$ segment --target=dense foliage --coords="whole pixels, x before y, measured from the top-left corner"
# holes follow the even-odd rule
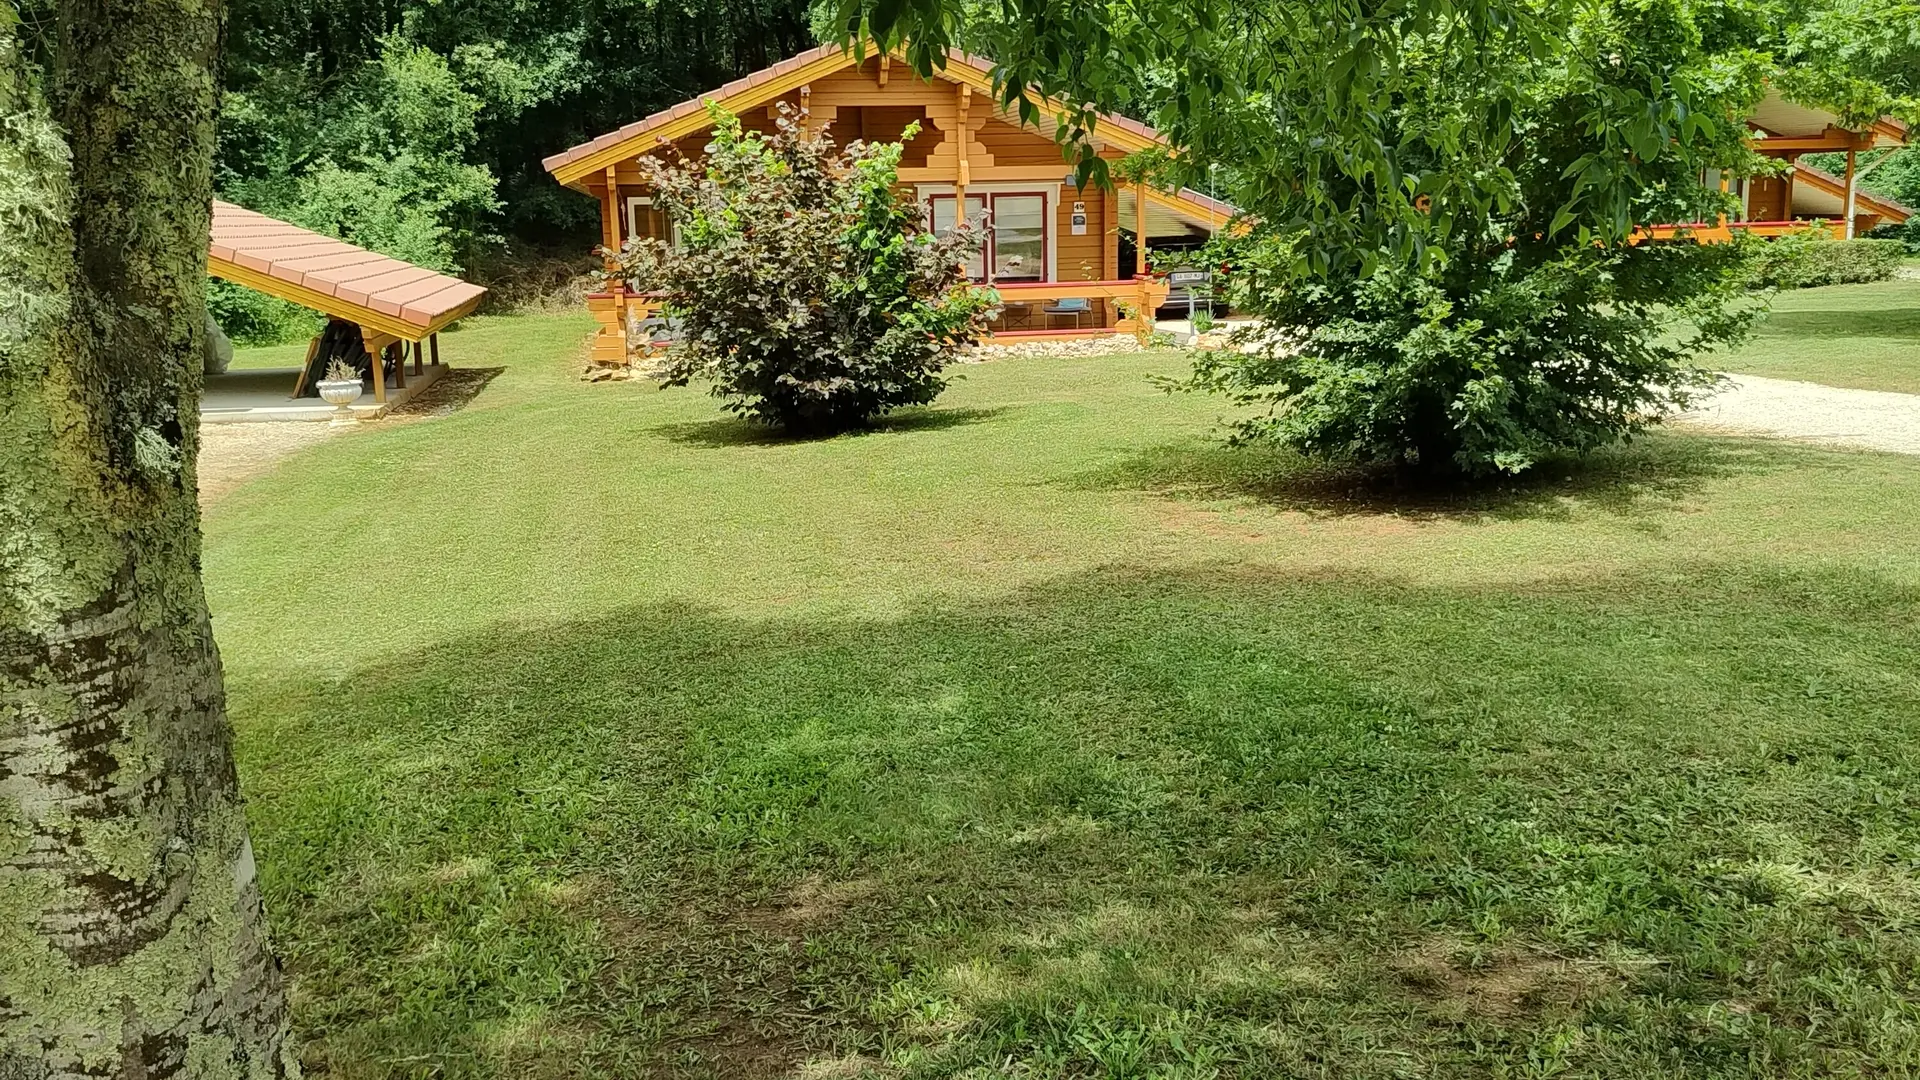
[[[641,161],[656,204],[675,225],[675,242],[636,236],[619,255],[622,276],[636,291],[662,294],[669,314],[681,323],[681,340],[667,355],[667,382],[674,386],[705,378],[733,412],[798,433],[827,433],[855,427],[892,408],[931,402],[944,385],[940,372],[959,347],[977,339],[997,299],[990,290],[967,286],[963,266],[979,243],[978,230],[964,227],[936,237],[918,206],[895,191],[900,145],[853,142],[844,148],[784,114],[772,136],[743,130],[737,119],[715,108],[715,137],[700,161]]]
[[[1824,230],[1809,230],[1780,238],[1756,248],[1755,283],[1776,288],[1803,288],[1828,285],[1869,283],[1890,280],[1901,266],[1906,251],[1898,240],[1866,238],[1835,240]]]
[[[517,0],[501,4],[449,5],[423,0],[232,0],[225,68],[226,88],[216,182],[223,198],[427,266],[490,280],[542,250],[587,251],[596,232],[593,203],[554,184],[540,165],[540,158],[773,62],[812,43],[805,0],[722,0],[694,5],[648,0]],[[238,341],[260,343],[304,337],[318,329],[311,312],[218,282],[209,297],[219,320]]]
[[[1273,437],[1305,450],[1357,461],[1472,473],[1524,470],[1550,452],[1588,450],[1633,432],[1711,381],[1691,357],[1742,333],[1743,250],[1629,244],[1637,223],[1711,219],[1725,198],[1698,183],[1701,169],[1750,167],[1739,118],[1758,97],[1767,66],[1744,46],[1754,29],[1732,6],[1701,9],[1670,2],[1608,2],[1571,9],[1517,2],[1465,5],[1425,0],[1379,9],[1333,0],[1296,5],[1195,0],[1140,4],[1007,0],[982,24],[965,5],[916,0],[894,19],[895,6],[847,3],[843,24],[908,39],[924,63],[947,34],[973,35],[999,59],[1009,94],[1030,85],[1062,99],[1147,114],[1183,153],[1145,165],[1173,185],[1211,176],[1245,213],[1247,268],[1235,277],[1236,299],[1273,330],[1253,350],[1210,357],[1189,384],[1269,405],[1240,435]]]

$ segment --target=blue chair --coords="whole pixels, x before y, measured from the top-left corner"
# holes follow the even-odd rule
[[[1093,310],[1090,300],[1086,298],[1062,298],[1052,305],[1042,309],[1049,318],[1049,326],[1054,316],[1072,316],[1074,320],[1074,328],[1079,329],[1081,316],[1092,317]]]

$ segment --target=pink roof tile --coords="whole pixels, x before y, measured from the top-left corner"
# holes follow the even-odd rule
[[[381,312],[427,331],[486,292],[483,287],[316,233],[219,200],[214,201],[209,254],[212,259],[240,266],[341,302],[343,309],[325,313],[352,319],[350,306]]]

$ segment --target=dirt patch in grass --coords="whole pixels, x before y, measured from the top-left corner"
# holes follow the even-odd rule
[[[1433,1002],[1440,1012],[1466,1019],[1510,1020],[1569,1009],[1616,985],[1614,979],[1602,967],[1517,948],[1505,948],[1483,953],[1446,938],[1437,938],[1396,956],[1390,965],[1397,978],[1412,991]]]
[[[878,893],[878,883],[872,879],[862,878],[839,882],[828,882],[818,875],[809,875],[792,888],[779,904],[746,909],[736,916],[736,921],[759,932],[797,940],[806,930],[829,924],[847,911]]]
[[[641,913],[624,907],[606,882],[588,878],[566,898],[569,909],[594,917],[604,930],[615,957],[600,979],[599,993],[612,999],[634,985],[674,985],[675,993],[660,1005],[676,1020],[646,1058],[665,1077],[758,1079],[855,1076],[868,1062],[857,1054],[848,1057],[838,1037],[847,1022],[824,1012],[816,1000],[821,974],[811,969],[806,939],[835,925],[845,913],[878,893],[878,883],[864,878],[836,883],[810,874],[769,904],[733,905],[716,895],[656,899]]]

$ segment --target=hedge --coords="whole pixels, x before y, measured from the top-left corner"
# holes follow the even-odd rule
[[[1755,280],[1756,285],[1780,288],[1798,288],[1883,281],[1892,279],[1905,257],[1905,245],[1898,240],[1857,238],[1849,240],[1835,240],[1823,231],[1811,229],[1805,232],[1784,236],[1767,243],[1759,254]]]

